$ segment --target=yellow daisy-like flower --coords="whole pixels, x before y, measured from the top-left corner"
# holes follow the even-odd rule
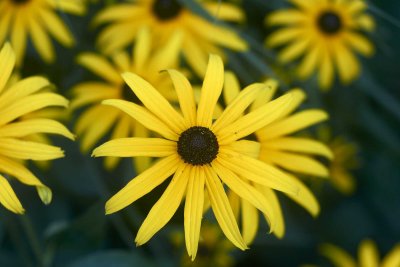
[[[315,217],[319,212],[319,205],[312,192],[295,176],[290,173],[299,173],[324,177],[328,177],[329,173],[327,168],[316,160],[312,158],[313,155],[322,156],[332,160],[333,155],[329,148],[321,142],[308,138],[289,136],[297,132],[322,121],[326,120],[328,116],[324,111],[317,109],[311,109],[302,111],[292,114],[295,109],[302,103],[305,98],[304,92],[299,89],[293,89],[290,91],[294,98],[289,107],[273,122],[255,132],[255,138],[260,144],[260,149],[259,154],[253,154],[253,156],[270,165],[275,166],[285,171],[292,184],[299,188],[301,194],[297,195],[289,194],[288,196],[302,206]],[[248,245],[253,241],[258,229],[258,211],[246,201],[241,199],[234,192],[230,192],[230,200],[237,218],[241,210],[242,232],[245,240]],[[261,185],[254,185],[269,201],[274,209],[277,216],[277,221],[275,231],[276,236],[281,237],[284,235],[284,222],[280,206],[276,194],[268,187]],[[240,92],[240,87],[236,77],[232,72],[226,72],[225,77],[224,98],[226,103],[231,103]],[[278,85],[276,81],[270,79],[265,82],[266,86],[271,90],[261,92],[254,103],[250,107],[250,111],[255,111],[261,106],[271,101]]]
[[[334,245],[330,244],[325,244],[320,247],[320,253],[331,261],[334,266],[339,267],[396,267],[400,266],[400,244],[397,244],[381,261],[380,258],[379,253],[375,243],[371,240],[363,240],[360,244],[358,250],[358,263],[352,256],[342,249]]]
[[[223,55],[223,53],[219,46],[225,47],[238,51],[244,51],[247,47],[244,41],[233,31],[217,24],[216,21],[210,22],[191,11],[182,5],[176,0],[141,0],[130,3],[115,5],[101,12],[95,19],[96,24],[112,22],[99,34],[98,43],[101,49],[107,54],[109,54],[128,45],[135,39],[140,28],[146,26],[150,28],[154,39],[160,47],[164,46],[173,35],[177,32],[183,33],[183,41],[182,52],[184,57],[193,70],[201,77],[203,77],[207,64],[208,53],[213,53]],[[210,15],[216,14],[219,19],[230,21],[239,21],[243,20],[243,13],[232,4],[220,3],[214,1],[209,3],[205,2],[200,3],[204,9],[210,13]]]
[[[292,102],[292,95],[288,94],[266,104],[242,117],[243,111],[253,102],[262,90],[267,90],[265,84],[253,84],[244,89],[213,123],[212,116],[223,86],[224,78],[224,67],[220,57],[211,54],[204,80],[198,105],[195,100],[193,90],[188,80],[177,70],[167,70],[172,80],[178,96],[180,107],[179,113],[152,85],[133,73],[123,73],[124,79],[145,107],[122,100],[107,100],[102,103],[119,108],[151,130],[159,134],[162,138],[144,138],[136,137],[115,139],[104,144],[94,150],[93,156],[110,156],[127,157],[146,156],[162,158],[151,167],[134,178],[106,203],[106,213],[110,214],[119,211],[146,194],[172,176],[167,188],[159,200],[152,208],[139,230],[135,240],[138,246],[144,244],[170,220],[185,195],[184,226],[186,246],[189,255],[194,259],[197,252],[205,195],[206,191],[213,212],[223,232],[232,243],[241,249],[247,248],[241,235],[224,188],[223,183],[227,185],[230,189],[260,210],[268,217],[272,232],[275,226],[275,214],[268,201],[249,181],[291,194],[298,194],[298,189],[283,172],[246,154],[257,153],[259,148],[258,143],[241,139],[279,118],[280,114],[289,108]]]
[[[36,76],[23,79],[10,86],[6,86],[15,64],[15,55],[8,42],[2,49],[0,53],[0,67],[1,71],[0,78],[0,182],[0,203],[8,209],[16,213],[23,213],[24,209],[14,192],[8,180],[4,175],[15,178],[21,182],[31,186],[35,186],[42,201],[46,204],[51,202],[52,194],[50,189],[46,186],[31,172],[21,164],[20,160],[47,160],[59,158],[64,156],[63,151],[59,148],[54,146],[26,140],[29,136],[41,133],[46,133],[59,134],[71,139],[75,138],[63,125],[54,120],[43,118],[27,118],[25,114],[52,106],[59,106],[66,107],[68,103],[66,99],[59,95],[53,93],[47,92],[46,88],[50,85],[46,79]]]
[[[74,44],[74,39],[71,33],[60,18],[56,14],[57,9],[63,12],[79,15],[82,15],[85,11],[84,6],[81,0],[2,0],[0,3],[0,14],[2,14],[0,18],[0,44],[9,38],[11,42],[12,46],[15,51],[17,60],[17,65],[21,64],[24,57],[27,44],[28,33],[30,35],[33,45],[43,60],[48,63],[54,62],[55,57],[54,49],[48,34],[52,35],[56,40],[65,46],[70,47]]]
[[[297,7],[296,8],[274,12],[265,19],[268,25],[278,25],[283,27],[269,36],[266,41],[266,46],[273,47],[288,44],[282,50],[279,55],[279,59],[285,63],[293,61],[303,55],[302,61],[298,67],[297,73],[300,78],[307,78],[315,71],[319,70],[319,84],[322,89],[326,89],[330,88],[333,82],[335,69],[338,72],[340,80],[346,85],[358,77],[360,73],[360,65],[353,51],[355,51],[365,56],[371,56],[374,52],[373,46],[370,42],[361,32],[374,30],[374,22],[372,18],[365,13],[366,3],[361,0],[288,0]]]
[[[167,68],[178,68],[177,57],[181,43],[181,35],[177,34],[161,49],[152,49],[152,39],[149,30],[143,27],[138,35],[138,38],[131,55],[126,52],[118,52],[112,56],[112,64],[106,57],[91,53],[83,53],[78,58],[79,63],[106,81],[90,81],[79,84],[72,89],[73,97],[71,107],[75,109],[84,106],[91,105],[79,118],[76,125],[76,133],[81,139],[81,148],[83,152],[88,152],[95,145],[98,140],[112,129],[112,138],[123,138],[131,135],[145,137],[149,136],[149,131],[140,124],[132,120],[129,116],[117,109],[99,104],[103,100],[113,98],[123,99],[132,101],[138,104],[141,101],[136,97],[125,83],[120,74],[124,72],[134,72],[154,84],[166,98],[172,101],[178,100],[169,79],[163,75],[159,75],[160,71]],[[149,158],[135,158],[137,172],[140,172],[149,166]],[[109,157],[105,160],[105,164],[108,169],[115,167],[118,162],[119,158]],[[100,120],[93,120],[94,116],[96,118],[103,118]]]

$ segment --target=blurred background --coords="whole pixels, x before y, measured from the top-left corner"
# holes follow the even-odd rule
[[[377,27],[370,37],[377,49],[373,58],[362,59],[362,75],[347,87],[337,82],[328,93],[321,92],[313,79],[301,82],[293,78],[293,68],[289,65],[280,65],[276,59],[276,51],[267,49],[264,45],[264,40],[272,31],[264,25],[264,17],[273,11],[290,6],[286,1],[270,0],[229,1],[238,4],[246,14],[246,22],[230,26],[250,44],[251,50],[245,53],[226,52],[229,60],[226,68],[235,71],[243,85],[262,80],[266,77],[279,78],[282,92],[297,86],[303,88],[308,94],[307,100],[301,108],[323,108],[329,112],[330,119],[323,127],[330,127],[333,136],[339,136],[356,147],[356,166],[351,172],[355,178],[355,191],[350,194],[342,194],[329,181],[311,177],[303,177],[307,184],[316,195],[321,205],[320,215],[315,219],[293,202],[279,195],[286,222],[286,235],[281,240],[268,233],[268,227],[263,220],[257,236],[250,249],[243,252],[229,245],[219,231],[212,216],[205,215],[205,231],[211,231],[209,243],[205,237],[195,262],[199,266],[297,266],[307,263],[331,266],[318,252],[318,246],[323,243],[333,243],[356,257],[358,244],[365,238],[373,239],[384,256],[400,239],[400,105],[400,66],[400,6],[396,0],[368,1],[370,14],[375,18]],[[135,248],[134,238],[139,227],[151,207],[165,189],[165,184],[120,212],[107,216],[103,215],[105,201],[135,175],[130,160],[123,160],[114,171],[105,171],[101,160],[79,152],[79,135],[76,143],[62,138],[52,137],[53,143],[66,150],[66,157],[52,162],[46,170],[30,163],[30,167],[53,191],[53,201],[48,207],[41,203],[34,188],[14,183],[13,186],[26,210],[25,216],[16,215],[0,207],[0,266],[63,266],[67,267],[114,266],[168,266],[191,265],[183,241],[183,211],[182,206],[168,224],[146,244]],[[98,79],[76,63],[76,56],[81,52],[96,51],[95,41],[101,27],[93,28],[90,23],[94,15],[105,7],[120,1],[87,1],[87,14],[81,17],[59,13],[76,38],[78,44],[69,50],[54,42],[58,60],[50,66],[43,63],[30,44],[21,74],[25,77],[31,75],[43,75],[56,85],[60,93],[70,99],[70,88],[84,80]],[[72,131],[79,112],[74,112],[66,123]],[[198,5],[189,0],[184,0],[183,3],[197,12]],[[321,127],[314,127],[311,132],[317,135],[321,131]],[[107,135],[103,141],[110,139]]]

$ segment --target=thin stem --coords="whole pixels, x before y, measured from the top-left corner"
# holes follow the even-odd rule
[[[18,217],[21,223],[23,229],[28,239],[29,244],[37,261],[37,266],[44,266],[43,263],[43,257],[42,259],[43,254],[43,250],[37,234],[28,215],[23,215]]]

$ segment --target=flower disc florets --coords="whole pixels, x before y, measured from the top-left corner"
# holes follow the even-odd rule
[[[319,16],[317,23],[321,31],[327,34],[334,34],[340,31],[342,27],[342,21],[340,17],[335,13],[331,11],[326,11]]]
[[[178,153],[181,157],[183,161],[192,165],[202,165],[211,163],[216,157],[219,151],[219,147],[217,139],[214,133],[209,129],[205,127],[195,126],[188,129],[181,134],[179,138],[177,147],[178,149]]]
[[[175,17],[181,12],[182,6],[177,0],[155,0],[153,4],[153,12],[157,17],[158,19],[163,20],[167,20],[171,19]]]

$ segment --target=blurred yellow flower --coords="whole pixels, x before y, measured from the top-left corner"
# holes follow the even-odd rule
[[[111,23],[100,34],[98,38],[98,45],[107,55],[117,50],[123,48],[132,43],[141,27],[146,26],[150,28],[154,39],[160,47],[164,46],[173,35],[179,32],[183,35],[182,53],[186,61],[199,76],[203,77],[206,69],[208,54],[213,53],[223,56],[223,51],[218,47],[220,46],[238,51],[243,51],[247,49],[247,45],[235,32],[228,28],[218,25],[217,21],[210,22],[191,11],[182,5],[176,0],[142,0],[129,3],[114,5],[99,13],[94,20],[95,24]],[[225,3],[217,3],[216,1],[206,2],[204,1],[200,3],[205,10],[211,15],[216,15],[216,18],[228,21],[239,21],[243,20],[243,14],[240,9],[231,4]]]
[[[179,98],[180,112],[176,110],[152,85],[133,73],[123,73],[124,79],[145,107],[124,100],[114,99],[103,101],[104,104],[114,106],[124,111],[150,130],[159,134],[163,138],[143,138],[137,137],[114,139],[93,150],[93,156],[109,156],[128,157],[145,156],[162,158],[151,167],[134,178],[106,203],[106,213],[110,214],[121,210],[146,194],[172,176],[167,188],[159,200],[152,208],[139,230],[135,240],[138,246],[144,244],[170,220],[185,196],[184,220],[185,240],[188,253],[193,260],[197,253],[205,195],[205,188],[213,212],[226,237],[241,250],[247,247],[241,235],[223,185],[224,182],[230,189],[260,210],[268,217],[272,232],[275,226],[275,214],[268,201],[249,181],[291,194],[299,194],[297,186],[293,185],[290,178],[275,167],[246,155],[258,153],[259,145],[248,140],[240,140],[279,118],[280,114],[290,108],[293,98],[290,93],[259,107],[254,111],[242,116],[243,111],[253,102],[262,90],[268,90],[264,84],[253,84],[244,89],[213,123],[213,113],[224,83],[224,70],[222,59],[215,55],[211,55],[204,80],[198,105],[196,104],[192,87],[188,80],[180,72],[167,69]]]
[[[297,7],[274,12],[265,19],[268,26],[283,26],[267,38],[266,45],[270,47],[285,46],[279,54],[279,59],[284,63],[293,61],[303,55],[302,61],[298,67],[297,73],[300,78],[306,78],[312,75],[314,71],[319,73],[319,86],[324,90],[330,88],[333,82],[335,69],[337,70],[340,79],[344,84],[348,84],[360,75],[360,64],[353,51],[357,52],[365,56],[371,56],[374,52],[373,46],[363,33],[374,29],[374,20],[364,12],[368,5],[363,0],[288,0]]]
[[[31,186],[35,186],[42,201],[46,204],[50,203],[52,198],[51,190],[46,186],[31,172],[21,164],[20,160],[47,160],[59,158],[64,156],[63,151],[57,147],[32,141],[26,141],[29,136],[44,133],[59,134],[71,139],[75,138],[64,126],[57,121],[45,118],[29,118],[25,115],[35,111],[52,106],[58,106],[67,107],[68,101],[61,96],[53,93],[47,92],[47,88],[50,84],[47,80],[41,77],[35,76],[23,79],[10,86],[6,86],[15,64],[15,55],[10,45],[6,43],[0,53],[0,68],[2,71],[0,75],[0,185],[0,201],[3,206],[16,213],[22,213],[25,211],[10,185],[9,181],[2,175],[7,175],[16,179],[23,183]]]
[[[358,263],[352,256],[342,249],[334,245],[330,244],[324,244],[320,246],[320,253],[331,261],[334,266],[339,267],[396,267],[400,266],[400,244],[397,244],[381,261],[380,258],[379,253],[375,243],[370,240],[363,240],[360,244],[358,250]]]
[[[140,100],[136,97],[125,83],[121,75],[124,72],[134,72],[154,84],[168,100],[176,102],[177,98],[172,84],[166,75],[159,75],[159,71],[169,68],[178,68],[177,57],[181,43],[181,35],[177,34],[161,49],[152,49],[152,42],[156,42],[151,37],[148,28],[142,28],[138,34],[138,38],[131,54],[124,52],[115,53],[112,57],[112,64],[108,59],[103,56],[92,53],[84,53],[78,56],[78,63],[82,65],[104,80],[105,81],[90,81],[81,83],[72,88],[73,99],[70,107],[74,109],[89,105],[90,107],[81,114],[77,122],[75,129],[80,141],[82,151],[86,153],[108,132],[112,131],[112,138],[121,138],[133,135],[143,137],[149,136],[149,131],[139,123],[133,120],[129,116],[117,109],[104,105],[100,104],[102,100],[113,98],[126,99],[140,105]],[[149,166],[149,157],[139,157],[134,159],[137,172],[141,172]],[[105,161],[106,168],[110,169],[115,167],[120,158],[112,157],[108,157]],[[98,120],[92,118],[102,118]]]
[[[48,34],[52,35],[56,40],[65,46],[70,47],[74,44],[74,39],[71,33],[60,18],[56,14],[57,10],[72,14],[81,15],[85,12],[85,8],[81,0],[2,0],[0,3],[0,44],[9,38],[16,54],[17,65],[21,64],[24,57],[27,44],[27,38],[29,33],[33,44],[38,53],[45,62],[50,63],[54,61],[55,55],[54,49]]]
[[[259,142],[260,146],[259,154],[253,154],[252,156],[259,159],[264,162],[282,169],[283,171],[287,172],[287,177],[299,188],[300,192],[298,195],[291,194],[287,195],[302,206],[315,217],[319,212],[319,205],[312,192],[296,177],[292,173],[299,173],[309,175],[315,175],[321,177],[328,177],[328,169],[316,160],[312,158],[313,155],[325,157],[332,160],[332,153],[330,149],[321,142],[308,138],[288,136],[327,119],[328,115],[324,111],[317,109],[310,109],[291,114],[302,103],[305,98],[304,92],[299,89],[293,89],[289,92],[295,97],[289,107],[273,122],[255,132],[255,140]],[[258,213],[255,208],[249,205],[245,200],[239,201],[239,197],[235,193],[231,192],[230,199],[236,215],[239,216],[239,210],[241,210],[242,218],[242,227],[243,237],[248,245],[252,242],[257,232],[258,224]],[[268,200],[273,207],[277,218],[276,228],[274,233],[280,238],[284,235],[284,224],[282,212],[276,195],[270,188],[262,185],[254,185]],[[240,92],[239,82],[234,74],[226,71],[225,78],[224,95],[225,103],[231,103]],[[276,81],[269,79],[264,83],[270,90],[261,92],[254,103],[250,107],[250,111],[253,111],[271,100],[278,86]]]

